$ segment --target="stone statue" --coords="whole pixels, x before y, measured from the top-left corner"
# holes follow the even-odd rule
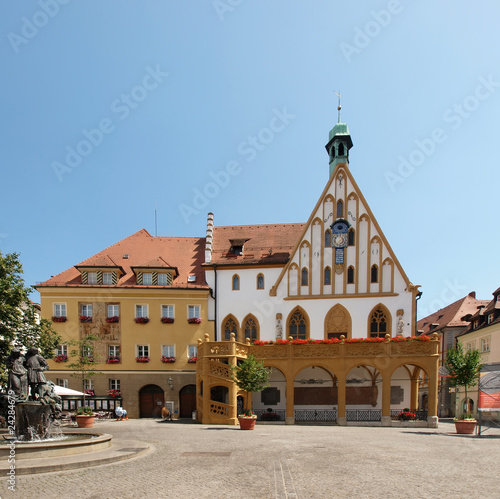
[[[13,392],[16,401],[25,401],[28,397],[28,380],[27,371],[24,365],[25,359],[18,348],[14,348],[6,360],[6,366],[9,372],[8,375],[8,390]]]
[[[25,364],[28,371],[28,381],[31,391],[31,399],[34,400],[41,398],[42,385],[47,382],[46,378],[42,371],[50,369],[46,361],[39,353],[37,348],[32,347],[28,349],[26,356]]]
[[[276,339],[282,339],[282,322],[281,318],[278,317],[276,320]]]
[[[404,325],[404,321],[402,316],[399,316],[397,324],[397,334],[398,336],[402,336],[403,335]]]

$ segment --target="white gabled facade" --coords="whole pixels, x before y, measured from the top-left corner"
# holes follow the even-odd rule
[[[216,227],[210,213],[207,228],[206,281],[214,291],[214,315],[218,339],[224,340],[230,329],[236,327],[237,338],[244,339],[247,318],[252,317],[257,323],[257,340],[272,340],[294,336],[320,339],[343,335],[349,338],[360,338],[373,336],[398,335],[411,336],[415,334],[417,286],[411,284],[390,246],[353,177],[348,167],[348,151],[353,145],[346,125],[339,123],[330,131],[330,140],[326,147],[330,157],[330,178],[306,224],[263,226]],[[275,255],[279,238],[273,230],[284,234],[285,241],[278,252],[280,256],[268,264],[266,254]],[[258,275],[263,279],[263,287],[259,290]],[[228,318],[232,319],[229,329],[225,326]],[[292,318],[298,308],[300,315]]]

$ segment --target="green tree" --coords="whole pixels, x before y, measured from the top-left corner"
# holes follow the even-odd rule
[[[269,385],[270,370],[264,367],[264,361],[257,361],[252,354],[242,361],[236,366],[231,366],[231,377],[238,387],[248,393],[260,392]],[[249,407],[245,407],[244,414],[249,415],[251,414],[251,410]]]
[[[28,296],[34,291],[32,287],[26,287],[22,276],[23,270],[17,252],[3,255],[0,251],[0,378],[0,383],[5,384],[7,376],[5,365],[5,361],[13,347],[38,348],[41,355],[47,358],[52,358],[55,349],[60,342],[61,338],[51,327],[51,321],[40,318],[34,305]]]
[[[465,390],[465,398],[468,399],[467,388],[475,386],[478,382],[479,373],[482,367],[481,360],[481,352],[477,349],[464,351],[463,347],[461,343],[457,343],[456,347],[447,351],[445,359],[445,366],[449,373],[450,385],[457,387],[463,386]]]
[[[92,376],[102,374],[95,367],[98,363],[98,361],[94,356],[95,341],[100,340],[96,335],[89,334],[79,340],[73,340],[67,343],[69,346],[74,347],[70,351],[70,356],[75,359],[66,366],[74,371],[70,376],[81,379],[81,390],[85,393],[85,381],[91,380]],[[83,404],[85,407],[85,395],[83,397]]]

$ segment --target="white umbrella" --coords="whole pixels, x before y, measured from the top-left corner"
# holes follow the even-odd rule
[[[76,396],[83,396],[84,394],[82,392],[56,385],[55,384],[53,388],[55,392],[55,393],[60,396],[71,396],[69,395]]]

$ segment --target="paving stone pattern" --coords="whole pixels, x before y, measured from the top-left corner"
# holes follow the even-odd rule
[[[302,499],[339,498],[498,498],[500,487],[500,429],[490,429],[481,437],[456,435],[452,421],[440,422],[439,429],[318,426],[257,425],[255,431],[242,431],[235,427],[172,423],[144,420],[98,422],[96,430],[113,434],[116,439],[141,440],[153,448],[146,456],[100,467],[17,477],[17,488],[15,493],[8,491],[6,477],[0,477],[0,498],[100,499],[155,498],[183,499],[198,498]]]

